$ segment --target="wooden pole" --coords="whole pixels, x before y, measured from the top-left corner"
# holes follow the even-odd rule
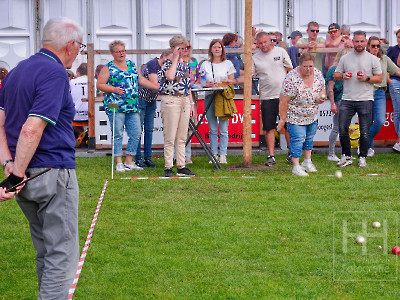
[[[96,147],[95,138],[95,98],[94,75],[94,45],[95,44],[91,43],[87,45],[88,49],[87,50],[87,56],[88,78],[88,152],[94,152]]]
[[[252,49],[251,49],[253,41],[252,32],[252,0],[246,0],[245,5],[245,49],[244,53],[245,59],[244,79],[245,77],[244,86],[243,113],[244,114],[243,121],[243,164],[247,166],[251,165],[252,161],[252,144],[251,111],[252,83]]]

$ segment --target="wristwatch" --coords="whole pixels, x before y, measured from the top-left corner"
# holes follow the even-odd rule
[[[13,160],[11,159],[9,159],[5,161],[2,165],[3,170],[4,170],[6,166],[9,162],[13,162]]]
[[[370,81],[370,77],[368,76],[367,75],[366,82],[369,82]]]

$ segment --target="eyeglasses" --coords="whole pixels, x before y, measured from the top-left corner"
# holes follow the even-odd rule
[[[75,40],[75,42],[79,44],[80,46],[80,47],[79,51],[82,52],[86,49],[87,45]]]
[[[380,45],[378,44],[371,44],[370,47],[373,48],[380,48]]]
[[[271,39],[271,42],[277,42],[277,39]]]
[[[310,31],[314,33],[315,32],[319,33],[319,29],[315,30],[316,29],[310,29]]]
[[[191,46],[186,46],[188,47],[183,48],[185,51],[186,49],[186,51],[191,49]]]
[[[126,50],[122,50],[118,51],[114,51],[115,54],[122,54],[126,53]]]

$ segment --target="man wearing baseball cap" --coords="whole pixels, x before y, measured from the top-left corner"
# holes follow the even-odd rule
[[[336,23],[333,23],[328,26],[328,36],[325,43],[327,48],[341,48],[346,47],[346,45],[342,33],[340,25]],[[324,65],[326,69],[327,72],[332,65],[333,65],[333,62],[336,56],[336,53],[328,53],[325,58]],[[350,48],[353,44],[349,44],[351,45]]]
[[[297,31],[293,31],[289,37],[291,39],[292,45],[292,46],[287,49],[289,56],[292,62],[293,68],[296,68],[298,65],[299,67],[299,48],[297,47],[296,46],[297,41],[301,38],[302,38],[302,34],[301,32],[296,30]]]

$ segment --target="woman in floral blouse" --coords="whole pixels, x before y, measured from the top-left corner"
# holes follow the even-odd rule
[[[133,161],[133,157],[136,153],[136,150],[140,141],[141,131],[140,117],[138,107],[138,84],[142,85],[147,88],[158,90],[159,86],[152,83],[138,73],[134,62],[130,60],[126,60],[126,54],[125,45],[122,41],[116,40],[109,45],[110,52],[114,59],[101,69],[97,82],[97,89],[105,92],[104,101],[104,108],[110,122],[111,130],[113,130],[113,109],[109,107],[109,103],[118,104],[115,114],[114,154],[117,162],[116,169],[117,172],[123,172],[131,170],[142,170],[142,168],[137,166]],[[122,145],[124,125],[129,138],[126,150],[126,159],[124,165],[122,162]]]
[[[308,53],[305,53],[300,56],[300,65],[296,68],[287,74],[282,86],[279,109],[280,113],[280,119],[277,128],[279,132],[287,121],[287,127],[290,137],[290,151],[292,156],[293,166],[293,175],[302,176],[308,176],[308,172],[316,172],[317,170],[311,160],[311,153],[313,146],[313,139],[316,133],[318,125],[317,117],[319,104],[323,103],[326,97],[325,86],[325,81],[322,74],[318,69],[314,68],[314,57]],[[300,167],[299,160],[303,150],[305,159]]]
[[[161,82],[160,86],[161,98],[161,114],[163,126],[164,140],[165,177],[170,177],[174,174],[172,170],[173,164],[174,145],[175,146],[177,169],[176,175],[181,176],[196,176],[185,165],[185,146],[190,116],[193,114],[194,107],[190,87],[190,71],[188,63],[183,60],[183,51],[187,44],[187,40],[183,36],[179,35],[171,38],[169,42],[173,52],[172,56],[172,60],[167,59],[161,67]]]

